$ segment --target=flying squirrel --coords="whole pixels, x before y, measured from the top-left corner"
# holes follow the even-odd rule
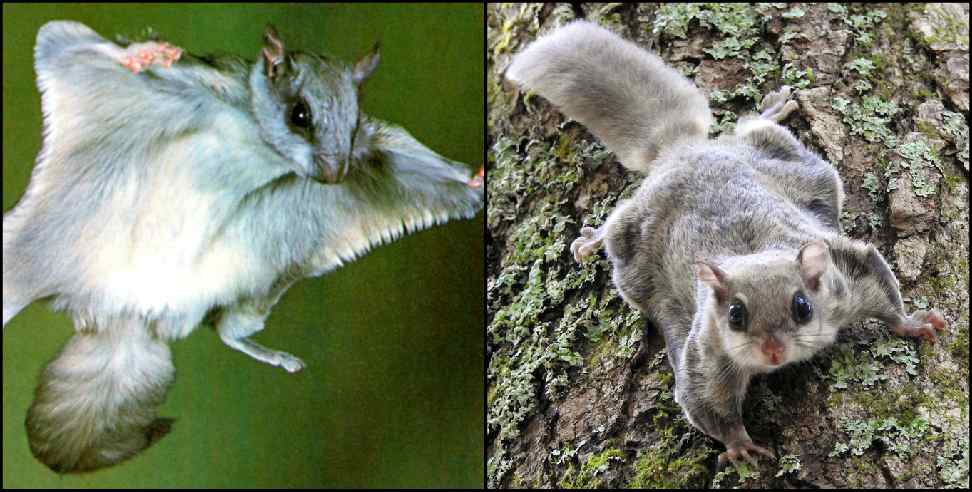
[[[401,128],[361,113],[357,91],[379,64],[378,46],[353,65],[329,56],[290,50],[272,25],[265,29],[262,48],[255,61],[232,56],[200,57],[164,42],[152,41],[119,46],[78,22],[56,21],[45,24],[38,32],[34,55],[44,121],[44,140],[27,191],[13,210],[3,215],[3,326],[34,300],[47,299],[74,318],[76,333],[43,372],[26,421],[29,444],[34,456],[57,473],[83,472],[110,466],[137,454],[169,432],[170,421],[156,415],[175,374],[168,342],[186,337],[201,324],[213,324],[225,344],[260,361],[296,373],[305,363],[291,354],[261,346],[249,338],[262,329],[272,307],[295,281],[327,273],[400,236],[455,219],[472,218],[484,206],[483,174],[433,152]]]
[[[570,249],[578,263],[603,247],[612,265],[612,279],[626,303],[645,314],[662,331],[675,378],[675,399],[692,425],[727,446],[719,462],[756,459],[752,452],[772,457],[772,452],[752,441],[742,420],[742,406],[751,377],[809,358],[833,343],[840,328],[870,317],[886,322],[896,334],[933,340],[947,324],[938,310],[905,313],[897,280],[880,252],[873,245],[841,236],[839,220],[844,195],[842,181],[834,167],[803,146],[780,122],[799,107],[786,85],[762,99],[761,113],[740,119],[733,134],[710,140],[707,132],[713,120],[705,95],[690,81],[655,55],[593,23],[577,20],[540,38],[516,55],[505,73],[506,79],[547,99],[569,117],[583,124],[613,152],[624,166],[646,176],[632,198],[620,201],[601,228],[583,227]]]

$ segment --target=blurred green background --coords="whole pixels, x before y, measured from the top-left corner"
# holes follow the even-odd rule
[[[178,419],[172,433],[142,455],[113,468],[86,475],[59,477],[31,457],[23,424],[39,371],[73,333],[70,319],[38,302],[12,321],[3,334],[3,487],[477,487],[483,487],[484,411],[484,230],[482,213],[475,220],[456,222],[407,237],[327,276],[297,283],[275,308],[258,342],[302,357],[309,367],[294,376],[226,348],[211,330],[202,328],[172,346],[178,375],[160,415]],[[106,37],[137,33],[149,25],[168,41],[195,54],[225,52],[256,58],[265,23],[273,22],[290,48],[325,52],[354,62],[380,39],[382,63],[363,91],[363,111],[399,124],[435,151],[478,168],[484,157],[484,14],[482,4],[316,6],[310,5],[3,5],[3,211],[10,211],[25,190],[41,137],[40,104],[31,63],[37,29],[48,20],[69,19],[83,22]]]

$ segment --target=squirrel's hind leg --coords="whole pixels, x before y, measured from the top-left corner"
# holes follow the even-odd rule
[[[783,160],[800,160],[803,153],[803,147],[790,131],[778,124],[799,107],[797,102],[791,99],[791,90],[788,86],[784,86],[779,90],[765,96],[760,106],[762,111],[760,115],[750,115],[739,120],[734,135],[775,158]]]
[[[243,304],[227,309],[222,315],[217,324],[217,330],[223,342],[229,347],[244,353],[257,360],[275,366],[281,367],[291,373],[300,371],[305,365],[302,360],[288,353],[267,348],[249,339],[249,337],[264,329],[266,316],[270,313],[262,313],[248,305]]]
[[[291,373],[297,372],[305,367],[304,361],[288,353],[267,348],[249,339],[253,335],[262,330],[272,307],[277,303],[285,291],[298,279],[298,275],[286,275],[277,281],[265,297],[244,301],[227,309],[221,313],[215,324],[221,339],[227,346],[244,353],[262,362],[282,368]]]
[[[760,117],[764,119],[768,119],[778,123],[784,120],[790,113],[798,108],[798,104],[794,101],[790,99],[792,89],[788,86],[783,86],[777,91],[772,92],[765,96],[760,106],[761,112]]]

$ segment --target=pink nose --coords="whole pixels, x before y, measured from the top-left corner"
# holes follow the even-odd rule
[[[760,349],[771,365],[778,365],[782,363],[785,353],[785,346],[777,337],[770,335],[763,339],[760,345]]]

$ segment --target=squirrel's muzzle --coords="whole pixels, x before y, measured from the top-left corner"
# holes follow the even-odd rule
[[[350,167],[350,158],[347,156],[338,158],[327,156],[318,156],[316,159],[316,173],[311,177],[322,184],[336,184],[342,182],[347,175]]]

